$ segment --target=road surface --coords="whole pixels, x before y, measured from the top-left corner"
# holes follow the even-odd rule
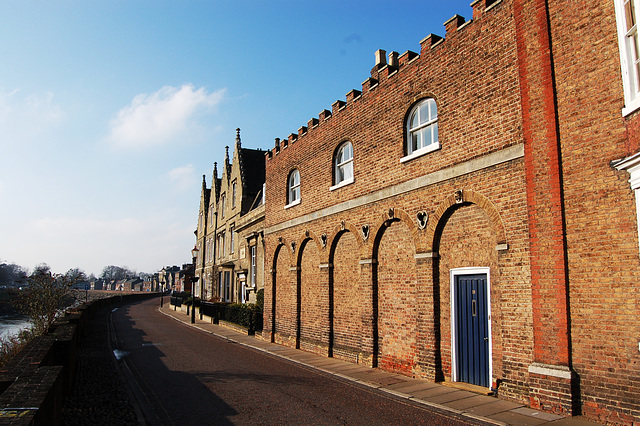
[[[368,425],[414,424],[445,425],[470,424],[445,413],[435,412],[415,403],[378,392],[374,390],[217,337],[185,325],[158,312],[158,300],[151,300],[121,307],[112,312],[110,318],[112,343],[119,360],[119,365],[147,424],[160,425],[294,424],[333,425],[337,424]]]

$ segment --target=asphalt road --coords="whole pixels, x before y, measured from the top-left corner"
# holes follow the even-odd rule
[[[118,362],[146,424],[162,425],[299,424],[410,425],[414,424],[447,425],[469,424],[445,414],[431,411],[426,407],[393,397],[291,362],[225,340],[184,325],[158,312],[158,300],[149,301],[121,307],[113,311],[110,316],[112,344],[122,358]]]

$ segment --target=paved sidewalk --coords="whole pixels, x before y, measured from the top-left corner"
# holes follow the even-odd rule
[[[540,425],[545,424],[579,426],[598,424],[578,417],[565,417],[534,410],[522,405],[450,386],[412,378],[379,370],[302,351],[267,342],[221,325],[215,325],[199,319],[196,310],[196,323],[191,325],[191,316],[180,310],[175,310],[166,302],[160,312],[188,325],[236,343],[250,347],[335,376],[353,382],[443,411],[471,419],[498,425]]]

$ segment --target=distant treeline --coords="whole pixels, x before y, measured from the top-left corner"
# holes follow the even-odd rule
[[[16,293],[7,289],[0,289],[0,316],[4,316],[20,314],[18,310],[15,306],[14,302],[16,299]]]

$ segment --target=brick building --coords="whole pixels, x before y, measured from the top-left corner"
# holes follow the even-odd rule
[[[263,233],[265,210],[263,198],[265,151],[241,148],[240,129],[237,129],[233,161],[230,161],[227,147],[221,178],[218,178],[217,163],[214,167],[212,182],[212,188],[207,188],[204,176],[201,196],[198,227],[196,232],[199,251],[196,270],[202,284],[202,295],[205,300],[212,298],[223,301],[241,303],[255,303],[257,291],[264,287],[264,244]],[[197,296],[200,290],[196,289]]]
[[[464,382],[495,390],[498,396],[549,411],[623,423],[640,422],[640,265],[637,210],[634,192],[640,189],[639,72],[635,0],[475,0],[471,22],[457,15],[445,23],[445,39],[432,34],[420,42],[420,53],[378,51],[370,77],[331,106],[267,151],[266,172],[265,241],[266,245],[265,332],[277,343],[409,375],[440,381]]]

